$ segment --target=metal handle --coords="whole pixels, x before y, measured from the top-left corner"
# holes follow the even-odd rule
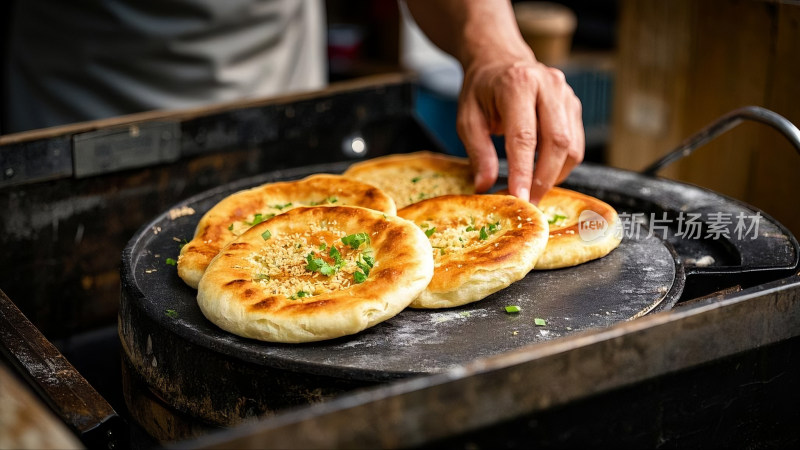
[[[646,175],[655,175],[659,170],[676,161],[691,154],[698,148],[720,135],[733,128],[747,119],[766,124],[771,126],[782,133],[790,142],[800,155],[800,130],[786,118],[772,111],[756,106],[747,106],[731,111],[684,141],[681,145],[669,152],[663,157],[642,171]]]

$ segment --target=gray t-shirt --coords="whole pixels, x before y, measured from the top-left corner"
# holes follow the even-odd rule
[[[23,0],[17,3],[12,27],[5,85],[2,92],[5,123],[2,133],[7,133],[156,109],[178,109],[240,99],[267,96],[321,88],[327,81],[323,0]]]

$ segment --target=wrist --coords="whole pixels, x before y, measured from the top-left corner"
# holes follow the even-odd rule
[[[533,63],[537,61],[533,52],[521,35],[512,11],[509,6],[506,11],[487,16],[479,14],[474,14],[467,18],[460,41],[461,45],[455,55],[466,72],[469,68],[500,61],[525,61]]]

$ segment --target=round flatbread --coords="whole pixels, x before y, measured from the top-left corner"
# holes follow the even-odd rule
[[[399,210],[398,215],[416,223],[430,237],[435,265],[433,279],[427,288],[410,305],[417,308],[441,308],[457,306],[480,300],[522,278],[532,269],[546,245],[548,234],[548,224],[543,214],[532,204],[507,195],[448,195],[422,201]]]
[[[376,186],[390,195],[394,200],[398,209],[425,199],[450,194],[474,194],[475,190],[473,173],[468,159],[424,151],[412,153],[391,155],[375,158],[351,165],[342,175]]]
[[[215,205],[200,219],[193,239],[182,247],[177,264],[179,277],[191,287],[196,288],[209,263],[223,247],[254,225],[298,206],[339,205],[359,206],[380,211],[388,215],[396,215],[396,208],[392,199],[385,193],[373,186],[338,175],[318,174],[295,181],[270,183],[232,194]]]
[[[199,284],[198,303],[203,314],[219,327],[240,336],[274,342],[297,343],[323,340],[356,333],[398,314],[428,285],[433,273],[433,260],[427,236],[416,225],[401,218],[358,207],[332,206],[328,207],[299,207],[254,226],[224,248],[208,267]]]
[[[596,198],[574,191],[555,187],[546,193],[539,203],[539,207],[546,216],[550,225],[549,239],[544,252],[535,266],[536,270],[552,269],[575,266],[605,256],[620,244],[622,236],[618,214],[610,205]]]

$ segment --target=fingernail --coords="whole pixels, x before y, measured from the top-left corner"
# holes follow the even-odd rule
[[[527,201],[530,201],[530,193],[529,189],[525,188],[521,188],[519,191],[519,198],[523,199]]]

